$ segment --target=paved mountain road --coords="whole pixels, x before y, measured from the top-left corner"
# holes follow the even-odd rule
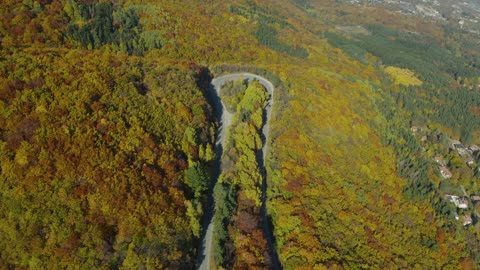
[[[213,216],[215,213],[213,195],[213,188],[220,173],[221,163],[221,158],[226,137],[226,131],[233,119],[233,114],[228,112],[223,102],[220,97],[221,87],[228,81],[240,79],[257,80],[264,86],[270,97],[265,108],[266,114],[265,122],[262,131],[265,140],[262,149],[262,155],[263,159],[259,165],[263,169],[262,198],[261,197],[262,205],[261,210],[263,231],[265,232],[273,268],[277,270],[281,268],[277,258],[273,243],[273,235],[269,227],[265,208],[266,198],[266,178],[264,166],[264,161],[266,157],[269,134],[269,128],[273,104],[274,87],[272,83],[263,77],[249,73],[235,73],[221,76],[213,79],[211,83],[210,91],[214,99],[214,105],[217,116],[220,120],[219,127],[217,134],[215,149],[217,156],[215,167],[217,171],[213,173],[215,179],[212,184],[209,190],[210,191],[208,204],[205,210],[205,215],[203,223],[203,229],[207,228],[202,236],[197,264],[198,269],[203,270],[211,269],[212,244],[213,232]]]

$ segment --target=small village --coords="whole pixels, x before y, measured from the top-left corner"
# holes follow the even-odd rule
[[[480,31],[480,5],[472,1],[461,1],[451,0],[447,1],[429,0],[357,0],[343,0],[342,2],[358,6],[384,6],[397,13],[416,16],[443,22],[448,21],[448,20],[457,22],[459,28],[465,31],[478,34]]]
[[[476,208],[480,209],[480,192],[467,192],[463,184],[459,183],[457,185],[453,184],[449,186],[455,186],[442,194],[443,199],[444,199],[455,205],[456,211],[454,214],[455,219],[459,221],[464,226],[468,226],[480,221],[480,216]],[[448,152],[450,156],[458,157],[463,163],[466,166],[472,171],[473,175],[480,175],[480,146],[474,145],[465,146],[461,141],[448,138]],[[451,160],[449,161],[443,156],[440,153],[433,156],[433,161],[437,170],[441,182],[449,184],[448,181],[454,177],[454,173],[452,173]],[[411,130],[414,136],[419,138],[422,145],[426,144],[429,136],[432,136],[432,132],[425,128],[415,126],[411,126]]]

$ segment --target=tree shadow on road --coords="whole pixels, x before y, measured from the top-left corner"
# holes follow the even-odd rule
[[[215,133],[215,157],[211,167],[211,178],[208,187],[206,203],[204,207],[204,214],[202,218],[202,230],[200,238],[199,247],[197,251],[197,259],[196,268],[198,269],[203,261],[206,259],[204,254],[206,245],[206,235],[209,224],[211,224],[215,210],[214,188],[221,172],[221,157],[223,152],[223,148],[220,139],[220,135],[224,126],[219,126]],[[214,119],[221,125],[221,121],[223,113],[223,109],[220,97],[217,94],[215,90],[214,85],[210,83],[208,87],[208,91],[205,92],[205,96],[212,106]]]

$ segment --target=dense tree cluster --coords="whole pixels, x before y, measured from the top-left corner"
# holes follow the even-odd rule
[[[96,3],[79,3],[69,0],[65,7],[66,12],[70,19],[70,23],[66,32],[68,36],[72,38],[86,48],[93,49],[97,49],[107,44],[111,44],[120,50],[133,54],[141,54],[145,51],[157,48],[161,48],[161,40],[146,41],[141,36],[143,30],[137,12],[132,8],[124,10],[121,7],[115,6],[111,3],[106,3],[102,2]]]
[[[248,86],[248,81],[246,80],[237,80],[233,81],[229,81],[227,82],[222,86],[221,97],[228,111],[232,113],[235,113],[237,109],[237,106],[240,102],[244,94],[246,89]]]
[[[267,243],[261,226],[262,218],[259,214],[261,203],[263,177],[260,166],[259,161],[263,144],[261,137],[261,129],[264,124],[264,109],[268,97],[264,87],[259,83],[255,81],[249,83],[244,92],[233,93],[241,99],[237,104],[233,122],[227,133],[227,141],[222,159],[222,173],[219,178],[215,194],[217,211],[214,222],[217,237],[215,241],[216,260],[218,264],[227,266],[227,268],[264,268],[271,264],[268,252]],[[238,80],[227,84],[226,90],[230,91],[232,86],[244,86],[245,80]],[[225,91],[222,86],[221,92]]]
[[[71,51],[65,55],[52,51],[39,54],[19,52],[5,58],[1,63],[0,89],[0,169],[0,267],[16,267],[43,268],[85,267],[94,268],[105,266],[116,268],[186,268],[193,266],[205,187],[209,182],[208,161],[214,157],[211,153],[210,109],[197,83],[199,70],[169,64],[167,69],[161,63],[147,62],[95,53]]]
[[[254,34],[260,44],[269,48],[295,57],[304,58],[308,57],[308,51],[300,45],[290,45],[283,42],[278,38],[278,32],[275,28],[275,24],[284,27],[288,27],[293,28],[293,26],[283,17],[278,14],[261,7],[252,1],[253,2],[248,2],[248,7],[238,6],[234,5],[230,6],[230,12],[243,16],[247,18],[252,22],[256,22],[258,26]]]
[[[23,1],[7,0],[1,2],[0,17],[0,32],[2,36],[0,43],[1,48],[7,49],[14,47],[25,47],[31,44],[35,44],[35,46],[42,46],[46,45],[55,47],[60,46],[63,42],[63,32],[67,23],[67,19],[63,10],[64,4],[59,1]]]
[[[471,63],[471,54],[466,54],[460,57],[456,56],[454,52],[422,37],[377,25],[371,25],[367,28],[372,35],[355,35],[355,39],[350,39],[338,34],[330,32],[325,34],[331,44],[343,49],[349,56],[365,62],[367,53],[378,56],[381,62],[388,65],[407,68],[416,72],[426,84],[422,86],[404,88],[400,91],[392,91],[391,95],[397,100],[397,105],[403,107],[412,113],[414,122],[435,122],[449,128],[458,131],[457,136],[467,143],[474,143],[475,130],[480,130],[480,118],[475,110],[480,102],[477,91],[470,91],[465,87],[453,90],[447,88],[454,88],[453,83],[458,82],[462,84],[466,81],[475,81],[480,71],[479,66]],[[476,57],[480,57],[478,52]],[[413,81],[410,77],[409,82]]]
[[[308,56],[308,52],[305,48],[298,46],[294,46],[288,45],[279,40],[277,36],[278,33],[274,27],[267,24],[266,22],[260,21],[258,25],[258,29],[255,33],[255,37],[256,37],[260,44],[277,51],[286,53],[292,56],[301,58],[305,58]]]
[[[450,234],[451,227],[441,227],[446,217],[436,214],[432,202],[439,204],[438,212],[451,210],[434,191],[426,165],[424,157],[415,157],[418,153],[407,146],[401,135],[412,135],[407,124],[397,125],[404,118],[386,119],[382,115],[365,108],[362,104],[376,104],[370,98],[378,95],[361,81],[350,82],[335,76],[324,76],[320,83],[302,88],[312,94],[296,96],[280,121],[275,124],[273,132],[281,134],[275,141],[269,165],[269,211],[273,221],[279,256],[285,269],[295,269],[314,265],[318,267],[361,268],[419,267],[424,268],[459,265],[467,256],[463,254],[462,246],[453,245],[454,238],[464,239],[462,235]],[[390,139],[398,143],[393,150],[382,146],[383,134],[379,139],[372,130],[369,122],[361,119],[376,119],[383,125],[391,125]],[[406,137],[415,150],[420,150],[413,137]],[[301,84],[305,76],[297,72],[298,79],[296,83]],[[414,196],[404,196],[411,188]],[[310,69],[309,74],[323,76]],[[406,133],[396,133],[404,127]],[[299,111],[302,115],[302,120],[297,119]],[[406,154],[395,154],[399,149]]]

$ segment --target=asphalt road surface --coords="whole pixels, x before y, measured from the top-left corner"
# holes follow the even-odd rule
[[[211,260],[212,254],[213,222],[213,216],[215,213],[213,195],[213,188],[220,173],[222,154],[226,137],[226,131],[232,122],[233,114],[228,112],[223,102],[220,97],[221,87],[228,81],[240,79],[257,80],[264,86],[270,97],[265,108],[266,114],[265,122],[262,131],[264,138],[264,144],[262,148],[262,155],[263,159],[258,166],[263,168],[262,199],[261,215],[263,220],[262,224],[267,241],[272,262],[272,268],[277,269],[281,269],[273,244],[273,235],[268,224],[265,206],[266,196],[266,175],[263,162],[266,157],[269,134],[269,128],[273,103],[274,86],[270,81],[260,76],[249,73],[236,73],[221,76],[213,79],[210,88],[213,99],[215,110],[218,119],[220,119],[219,128],[216,135],[217,136],[215,148],[217,159],[215,166],[217,171],[213,173],[215,178],[209,190],[209,200],[205,212],[203,223],[204,230],[200,244],[199,254],[197,264],[197,268],[201,270],[207,270],[213,268]]]

